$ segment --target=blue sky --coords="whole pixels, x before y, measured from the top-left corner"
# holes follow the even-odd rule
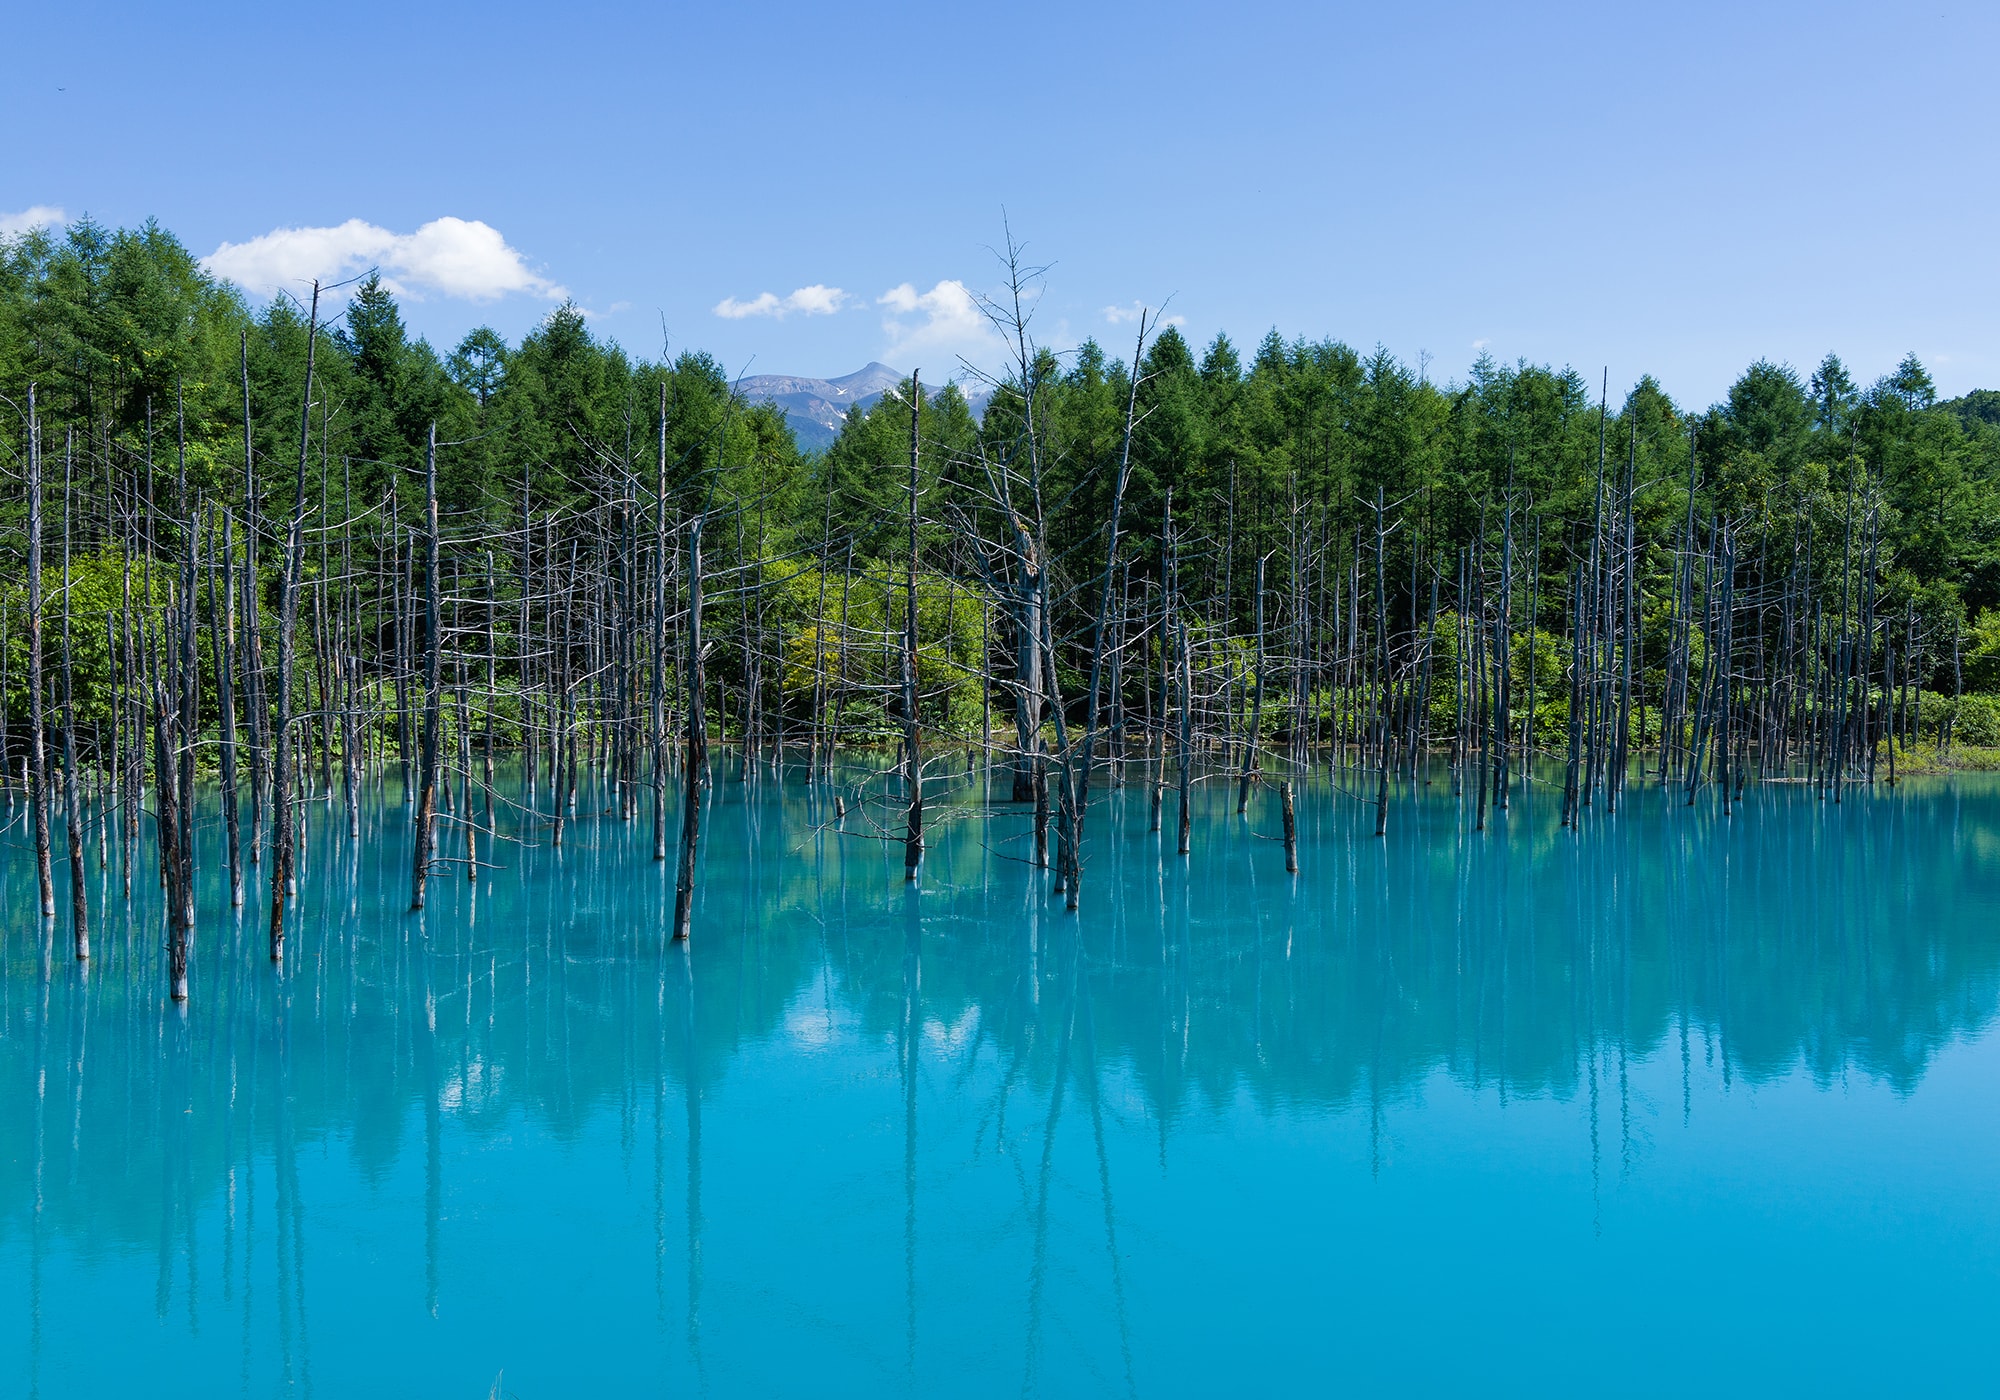
[[[1385,347],[1443,379],[1462,374],[1478,352],[1610,371],[1614,386],[1653,372],[1679,400],[1705,404],[1760,355],[1808,368],[1833,348],[1866,380],[1914,349],[1947,393],[2000,385],[2000,181],[1993,177],[2000,6],[1920,5],[899,6],[33,5],[9,18],[10,75],[0,94],[0,219],[42,209],[124,225],[155,216],[218,266],[263,286],[379,264],[404,291],[409,322],[443,347],[483,320],[517,336],[568,295],[632,350],[709,348],[733,371],[837,375],[877,358],[942,379],[961,356],[992,359],[971,299],[995,289],[1003,211],[1034,262],[1051,264],[1034,323],[1046,343],[1126,345],[1120,308],[1165,302],[1198,343],[1225,329],[1247,350],[1269,329]]]

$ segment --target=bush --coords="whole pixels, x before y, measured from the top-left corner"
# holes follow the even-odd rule
[[[2000,692],[2000,611],[1987,610],[1982,612],[1961,639],[1963,683],[1968,690],[1986,693]]]
[[[1952,716],[1951,737],[1954,744],[1982,747],[2000,746],[2000,696],[1984,694],[1968,694],[1955,701],[1943,699],[1944,711]]]

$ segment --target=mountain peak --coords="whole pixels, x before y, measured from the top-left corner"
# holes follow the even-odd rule
[[[771,374],[747,376],[736,381],[735,388],[750,402],[770,402],[782,410],[801,446],[810,450],[827,447],[838,435],[848,411],[864,410],[907,377],[881,362],[871,362],[858,371],[831,379]]]
[[[824,448],[837,438],[848,412],[863,411],[907,380],[909,374],[873,360],[858,371],[828,379],[773,374],[746,376],[736,381],[735,388],[750,402],[770,402],[783,411],[801,447],[811,450]],[[968,395],[977,410],[983,406],[983,395]],[[941,383],[927,386],[927,393],[942,387]]]

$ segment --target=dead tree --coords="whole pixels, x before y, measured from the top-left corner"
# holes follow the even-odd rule
[[[665,776],[667,751],[665,698],[666,640],[666,565],[667,543],[666,506],[667,431],[667,389],[663,380],[660,395],[654,514],[654,554],[651,699],[650,703],[653,816],[653,859],[664,862],[666,854],[665,817]]]
[[[71,632],[71,518],[73,511],[73,431],[66,439],[64,461],[64,500],[62,568],[62,643],[61,654],[63,710],[63,777],[67,855],[69,860],[74,957],[86,961],[90,958],[89,920],[84,879],[83,847],[82,780],[77,758]]]
[[[296,653],[297,601],[302,554],[302,531],[306,507],[306,480],[320,285],[315,280],[310,307],[295,492],[287,527],[280,587],[280,620],[272,798],[274,809],[269,955],[274,962],[283,960],[285,906],[293,881],[295,831],[292,794],[294,771],[292,727],[292,687]]]
[[[903,653],[902,697],[904,714],[907,815],[905,843],[905,882],[915,881],[924,850],[922,786],[918,700],[918,592],[917,577],[920,480],[919,462],[922,395],[919,371],[913,371],[911,379],[911,423],[909,448],[907,597]]]
[[[27,635],[28,639],[28,679],[31,735],[29,796],[42,918],[51,919],[56,915],[50,861],[49,807],[44,690],[42,554],[43,505],[40,431],[36,413],[33,384],[28,395],[28,474],[29,478]]]
[[[210,580],[211,639],[215,665],[220,736],[219,760],[231,907],[241,907],[244,899],[238,787],[235,680],[234,548],[231,515],[222,512],[222,598],[215,599],[213,574]]]
[[[423,910],[434,836],[433,825],[438,782],[441,702],[440,673],[439,522],[436,488],[436,429],[434,421],[428,429],[425,472],[426,573],[424,686],[425,705],[419,757],[419,783],[413,841],[411,911]]]
[[[250,864],[257,864],[261,858],[264,806],[268,789],[266,723],[269,712],[265,702],[259,592],[258,543],[261,515],[259,508],[254,465],[253,422],[245,330],[240,345],[243,402],[245,519],[244,560],[241,601],[243,621],[243,684],[251,784],[251,824],[248,847]],[[309,365],[313,350],[309,343]]]
[[[689,938],[701,814],[701,788],[708,764],[703,692],[702,587],[701,536],[706,511],[690,522],[687,690],[688,709],[685,740],[684,811],[676,886],[673,937],[677,941]]]

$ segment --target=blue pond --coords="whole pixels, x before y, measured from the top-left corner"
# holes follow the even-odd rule
[[[40,922],[17,795],[0,862],[0,1394],[37,1396],[1146,1395],[1289,1391],[1434,1394],[1992,1394],[2000,1281],[2000,782],[1964,776],[1822,801],[1798,785],[1753,787],[1735,816],[1650,787],[1564,831],[1553,790],[1529,789],[1479,831],[1444,777],[1397,791],[1383,840],[1367,807],[1320,775],[1299,792],[1302,874],[1287,877],[1269,790],[1239,820],[1224,782],[1198,787],[1191,858],[1148,832],[1145,788],[1103,792],[1090,813],[1080,914],[1051,901],[1019,808],[983,809],[971,777],[938,783],[920,884],[904,886],[901,849],[868,835],[887,807],[852,806],[842,832],[804,781],[739,776],[731,760],[712,790],[692,944],[665,943],[672,872],[652,859],[649,817],[623,824],[594,789],[558,851],[506,813],[477,880],[443,866],[423,915],[407,913],[409,814],[393,790],[363,809],[358,840],[335,809],[310,808],[298,908],[282,973],[264,958],[262,893],[238,916],[221,896],[219,829],[205,825],[192,1002],[166,1001],[159,896],[142,846],[128,910],[115,849],[88,862],[97,956],[85,971],[67,957],[67,914]]]

